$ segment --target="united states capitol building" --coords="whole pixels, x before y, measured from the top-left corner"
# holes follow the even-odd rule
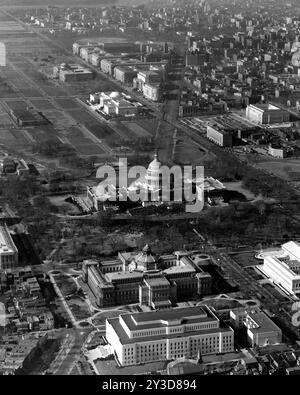
[[[167,185],[162,186],[162,179],[168,169],[159,160],[156,153],[153,160],[149,164],[145,173],[136,180],[129,183],[128,187],[123,187],[116,185],[115,179],[108,179],[107,184],[107,188],[104,189],[102,185],[94,186],[88,186],[86,200],[88,205],[94,210],[98,211],[105,210],[107,201],[113,201],[116,196],[115,202],[119,199],[136,201],[136,195],[141,196],[141,202],[143,206],[150,205],[158,205],[164,203],[180,203],[184,200],[183,191],[188,189],[192,192],[192,188],[185,188],[194,184],[195,199],[204,199],[204,192],[218,189],[219,190],[225,189],[224,185],[219,181],[211,177],[194,177],[190,174],[188,175],[183,173],[181,179]]]
[[[168,308],[181,301],[190,300],[207,295],[211,293],[212,279],[210,274],[205,272],[205,265],[210,264],[210,257],[198,251],[188,252],[182,251],[167,255],[156,256],[152,253],[150,245],[146,245],[140,252],[136,253],[121,252],[116,259],[99,261],[87,260],[83,262],[83,278],[95,296],[97,305],[103,307],[139,303],[154,309]]]

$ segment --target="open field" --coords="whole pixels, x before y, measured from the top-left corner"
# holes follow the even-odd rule
[[[0,105],[0,127],[9,127],[13,125],[13,122],[11,118],[4,109]]]
[[[5,101],[5,104],[9,107],[14,110],[25,109],[26,109],[27,105],[25,101],[21,100],[16,100],[12,101]]]
[[[34,99],[30,100],[34,107],[39,111],[51,110],[55,110],[55,108],[52,103],[46,100],[39,100]]]
[[[56,103],[58,103],[60,107],[66,110],[70,109],[74,109],[81,108],[80,104],[74,100],[72,99],[58,99],[60,98],[56,99]]]
[[[11,130],[11,134],[15,137],[16,141],[15,147],[18,148],[25,146],[29,147],[32,145],[30,139],[27,138],[23,130]]]
[[[153,119],[137,120],[134,122],[139,125],[144,129],[147,130],[150,134],[154,136],[158,125],[158,120],[155,118],[151,118]]]
[[[152,137],[151,133],[148,132],[148,131],[138,124],[134,122],[122,122],[125,126],[139,138],[147,138]]]
[[[3,129],[1,130],[0,131],[0,142],[1,144],[8,143],[13,143],[17,140],[16,139],[12,133],[8,130]]]
[[[32,146],[50,139],[58,140],[73,147],[79,155],[88,156],[92,155],[105,156],[110,155],[109,147],[104,145],[114,143],[122,139],[133,139],[139,136],[149,136],[147,129],[135,124],[131,125],[131,129],[119,122],[114,123],[111,127],[105,122],[97,119],[78,103],[76,98],[81,98],[96,90],[112,90],[111,82],[100,74],[95,76],[95,80],[82,83],[64,84],[50,77],[54,65],[64,62],[72,62],[77,61],[71,56],[66,55],[52,43],[44,40],[32,31],[30,32],[21,24],[0,12],[0,40],[6,44],[8,57],[7,67],[0,69],[0,99],[2,98],[2,109],[0,106],[0,125],[2,129],[0,135],[0,143],[10,149],[22,150],[28,154],[32,154]],[[21,128],[17,130],[7,112],[11,109],[26,109],[28,106],[42,112],[52,124],[47,127],[30,127],[25,130]],[[22,4],[27,5],[31,1],[25,0]],[[14,34],[5,34],[9,29]],[[111,41],[108,36],[104,41]],[[114,41],[120,41],[115,36]],[[11,11],[18,16],[18,12]],[[46,69],[51,72],[45,74]],[[95,135],[95,139],[89,132]]]
[[[71,127],[68,131],[67,137],[68,141],[72,144],[79,153],[83,155],[92,155],[103,154],[105,153],[99,146],[94,144],[93,141],[92,141],[84,136],[80,129],[76,127]]]
[[[44,42],[33,33],[23,31],[21,32],[8,35],[0,34],[1,41],[5,42],[7,49],[7,53],[11,60],[20,60],[19,57],[20,55],[25,56],[23,55],[32,56],[42,55],[45,56],[56,51],[52,48],[49,48],[49,46],[45,46]]]
[[[57,141],[57,137],[55,131],[51,125],[47,126],[42,126],[38,128],[30,129],[28,129],[27,133],[38,143],[43,143],[41,142],[49,141],[49,139],[56,141]]]
[[[64,129],[65,128],[75,125],[77,123],[69,117],[62,111],[54,110],[55,111],[51,110],[52,111],[46,110],[48,111],[44,111],[45,116],[53,123],[54,127],[58,127],[59,128],[63,125]]]
[[[0,21],[1,23],[5,21],[13,21],[13,19],[9,16],[1,13],[0,16]]]
[[[12,98],[18,97],[18,93],[14,90],[10,83],[5,79],[2,73],[0,75],[0,98],[14,97]]]
[[[8,116],[10,115],[4,114],[0,114],[0,127],[11,127],[13,124],[12,119]]]
[[[188,141],[185,139],[178,138],[176,145],[174,158],[174,162],[180,164],[201,163],[201,162],[207,155],[205,151],[204,151],[194,143],[192,141]]]
[[[94,118],[89,112],[84,109],[80,109],[82,110],[69,110],[68,113],[75,121],[83,125],[98,138],[101,139],[112,140],[110,139],[115,140],[118,136],[110,127]]]
[[[10,32],[14,32],[23,31],[26,29],[18,23],[12,20],[8,21],[9,20],[2,20],[0,26],[0,34]]]

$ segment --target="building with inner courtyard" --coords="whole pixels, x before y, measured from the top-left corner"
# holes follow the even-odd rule
[[[150,308],[157,309],[169,308],[178,302],[193,299],[211,294],[212,279],[210,274],[205,272],[205,264],[210,263],[210,259],[207,255],[205,260],[194,259],[193,252],[174,252],[174,254],[155,256],[152,252],[150,246],[146,245],[140,252],[136,253],[121,252],[116,259],[108,261],[98,261],[86,260],[83,264],[83,278],[95,296],[97,305],[103,307],[138,303],[149,306]]]

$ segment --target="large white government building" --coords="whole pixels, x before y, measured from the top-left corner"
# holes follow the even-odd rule
[[[133,365],[163,360],[172,360],[180,358],[196,358],[200,352],[202,355],[229,352],[234,350],[234,333],[233,329],[223,324],[209,307],[205,306],[196,306],[185,308],[175,308],[168,310],[143,313],[130,313],[106,320],[106,338],[108,342],[114,348],[114,352],[121,366]]]
[[[18,266],[18,252],[17,248],[14,243],[12,238],[6,225],[1,225],[0,228],[0,270],[12,269]]]
[[[291,241],[286,243],[281,246],[281,250],[277,251],[273,251],[268,254],[267,251],[264,255],[264,263],[261,269],[273,282],[277,284],[284,289],[287,293],[296,295],[300,297],[300,244],[293,241]]]
[[[248,105],[246,109],[246,118],[249,120],[258,124],[263,124],[284,123],[290,121],[290,116],[289,112],[269,103],[265,103],[267,104]]]

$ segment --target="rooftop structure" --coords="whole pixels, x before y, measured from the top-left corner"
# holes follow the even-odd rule
[[[115,318],[106,320],[106,337],[108,341],[114,348],[115,353],[121,365],[131,365],[162,360],[171,360],[184,357],[191,358],[196,357],[199,353],[199,349],[203,355],[221,352],[231,352],[233,349],[234,333],[232,329],[223,325],[214,313],[206,306],[200,307],[178,308],[172,308],[162,312],[158,311],[146,313],[125,314]]]

